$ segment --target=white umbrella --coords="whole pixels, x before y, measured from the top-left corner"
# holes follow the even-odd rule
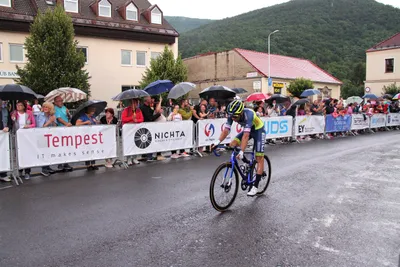
[[[54,102],[54,99],[58,96],[62,97],[64,103],[68,103],[77,102],[81,100],[83,100],[87,98],[87,94],[81,90],[75,88],[65,87],[63,88],[59,88],[52,91],[45,96],[45,101],[48,102]]]
[[[193,90],[196,86],[195,84],[188,82],[183,82],[174,86],[170,91],[168,97],[170,99],[176,99],[184,95]]]

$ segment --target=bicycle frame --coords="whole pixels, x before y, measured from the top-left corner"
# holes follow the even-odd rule
[[[252,178],[252,173],[251,168],[255,162],[255,153],[253,152],[248,152],[246,153],[251,154],[251,158],[249,161],[244,155],[243,160],[243,162],[249,165],[250,169],[250,170],[247,174],[247,178],[246,176],[243,172],[239,166],[239,164],[236,157],[238,154],[240,150],[239,151],[236,147],[234,150],[231,155],[230,160],[230,161],[232,167],[230,171],[229,180],[229,184],[233,177],[234,168],[237,168],[236,169],[242,178],[242,179],[247,181],[247,184],[251,184],[255,181],[255,177],[253,181]],[[227,168],[224,177],[224,183],[226,179],[229,171],[229,168]],[[213,151],[216,156],[220,158],[220,154],[219,153],[218,155],[215,149]]]

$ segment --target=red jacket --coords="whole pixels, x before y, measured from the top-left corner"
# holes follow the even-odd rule
[[[124,125],[126,123],[140,123],[144,122],[144,118],[142,112],[138,107],[136,110],[136,119],[134,122],[133,117],[132,107],[128,107],[124,109],[121,116],[122,116],[121,121],[122,119],[122,125]]]

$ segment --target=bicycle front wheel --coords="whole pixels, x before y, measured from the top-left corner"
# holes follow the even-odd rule
[[[210,198],[212,206],[218,211],[222,212],[228,209],[233,203],[237,195],[239,181],[238,177],[238,173],[235,167],[230,163],[222,163],[216,170],[211,180],[210,187]]]

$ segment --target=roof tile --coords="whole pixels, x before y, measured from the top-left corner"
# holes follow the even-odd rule
[[[309,79],[315,82],[329,83],[338,84],[342,84],[342,82],[326,71],[322,69],[315,64],[309,60],[286,56],[271,54],[271,77],[281,78],[286,79],[294,79],[302,77]],[[238,53],[255,68],[261,73],[265,75],[265,76],[269,76],[268,69],[268,59],[269,55],[265,53],[247,50],[237,48],[233,49]]]

